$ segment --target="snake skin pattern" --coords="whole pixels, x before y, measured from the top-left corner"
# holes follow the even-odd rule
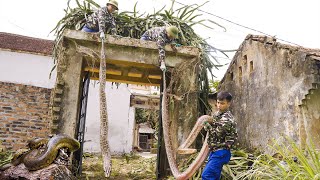
[[[61,134],[53,137],[50,140],[42,138],[37,138],[32,140],[28,142],[29,149],[21,149],[17,151],[14,156],[10,163],[5,165],[0,168],[2,171],[12,166],[16,166],[20,164],[20,163],[24,163],[25,167],[29,170],[38,170],[46,167],[53,163],[57,156],[60,149],[67,148],[70,153],[75,151],[81,147],[78,141],[66,135]]]
[[[36,170],[41,169],[48,166],[53,163],[57,156],[60,148],[67,148],[70,153],[75,151],[80,148],[80,143],[76,140],[75,139],[63,134],[59,134],[51,138],[48,143],[44,151],[40,153],[39,153],[38,149],[34,149],[27,153],[23,159],[24,164],[28,170]]]
[[[166,88],[166,84],[165,71],[163,71],[163,86],[164,92],[163,90],[162,107],[162,116],[163,132],[166,152],[170,168],[174,177],[178,180],[186,180],[190,178],[200,167],[206,159],[207,157],[209,152],[209,148],[207,142],[208,136],[208,132],[205,139],[205,141],[200,151],[200,152],[196,158],[189,166],[184,172],[180,172],[177,165],[175,158],[175,152],[173,152],[171,141],[169,134],[169,116],[167,108],[168,106],[168,100]],[[209,122],[209,123],[213,121],[212,117],[208,116],[209,115],[205,115],[200,117],[186,140],[178,149],[186,149],[192,144],[196,138],[198,134],[204,126],[204,122]]]
[[[102,155],[103,157],[104,167],[105,177],[109,177],[111,173],[112,164],[111,163],[111,154],[109,146],[108,137],[108,121],[107,110],[106,95],[105,91],[106,77],[106,58],[104,46],[104,42],[102,39],[101,56],[100,65],[99,76],[100,88],[99,86],[100,104],[100,143]]]

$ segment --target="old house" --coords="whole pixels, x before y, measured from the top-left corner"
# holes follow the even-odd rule
[[[320,135],[320,49],[310,49],[282,44],[269,37],[261,36],[248,35],[235,55],[224,77],[221,81],[220,88],[231,92],[234,96],[234,101],[232,109],[238,125],[240,145],[241,144],[252,149],[268,150],[266,144],[270,143],[273,138],[276,139],[283,135],[288,136],[301,144],[308,143],[311,139],[319,149]]]
[[[48,110],[49,102],[51,91],[55,83],[55,79],[49,79],[49,73],[53,66],[53,61],[51,57],[51,53],[53,42],[48,40],[27,37],[14,34],[4,33],[0,33],[0,135],[1,145],[6,148],[15,150],[20,148],[24,148],[27,140],[33,137],[46,137],[49,131]]]
[[[97,82],[97,69],[88,65],[96,60],[85,55],[80,47],[85,47],[82,42],[88,43],[88,48],[98,52],[97,46],[91,46],[96,42],[96,37],[86,33],[74,31],[67,31],[65,37],[67,43],[79,42],[79,46],[69,48],[71,58],[63,58],[74,62],[69,62],[71,67],[67,68],[67,73],[59,73],[60,77],[56,80],[56,68],[49,79],[49,75],[54,65],[52,54],[53,41],[6,33],[0,33],[0,122],[0,130],[1,144],[7,148],[16,150],[25,146],[28,139],[35,137],[47,137],[55,128],[60,133],[67,133],[76,137],[77,121],[85,116],[80,115],[80,99],[83,86],[84,74],[91,72],[90,82],[85,91],[87,103],[86,110],[86,118],[85,125],[82,129],[85,135],[84,140],[84,151],[91,152],[100,152],[99,133],[100,129],[99,108],[99,98],[98,94],[99,86]],[[149,130],[145,133],[145,128],[138,129],[134,120],[135,108],[154,108],[159,109],[159,88],[145,88],[144,85],[154,85],[158,86],[162,83],[161,72],[157,66],[158,51],[155,43],[144,42],[134,39],[122,38],[121,41],[111,39],[112,61],[108,66],[107,73],[108,81],[106,85],[108,112],[110,149],[113,154],[128,153],[132,151],[133,147],[139,145],[139,134],[147,134],[154,133]],[[187,137],[196,118],[197,94],[189,94],[188,99],[176,101],[175,107],[187,108],[190,112],[187,117],[185,111],[177,111],[172,117],[172,127],[174,147],[178,147],[180,141]],[[195,63],[198,57],[199,49],[190,47],[181,47],[178,54],[168,53],[167,65],[171,68],[182,62],[190,62]],[[188,76],[194,72],[187,70],[183,72],[183,76]],[[52,99],[54,103],[50,110],[50,98],[55,95]],[[111,81],[122,82],[118,87]],[[71,55],[76,48],[77,57]],[[192,83],[191,91],[196,87],[196,83]],[[182,89],[176,93],[181,94],[186,90]],[[142,94],[153,94],[147,98]],[[127,61],[133,61],[126,64],[118,64]],[[195,81],[192,75],[189,81]],[[57,69],[65,67],[59,65]],[[57,116],[61,121],[57,123]],[[146,65],[143,61],[150,63]],[[129,85],[131,83],[140,85]],[[149,136],[147,142],[151,141]],[[186,106],[186,102],[191,105]],[[60,81],[63,77],[64,82]]]
[[[86,104],[88,84],[88,80],[98,80],[101,74],[99,70],[106,62],[106,67],[105,72],[107,81],[132,84],[161,86],[165,89],[165,84],[172,88],[170,93],[175,94],[178,98],[170,100],[170,104],[162,101],[163,108],[168,108],[168,115],[162,120],[170,123],[159,123],[163,130],[164,138],[159,138],[159,141],[164,139],[158,147],[158,159],[157,163],[159,172],[163,172],[167,171],[166,164],[166,153],[164,141],[170,141],[168,148],[173,150],[169,152],[175,152],[181,142],[187,138],[198,116],[198,107],[199,83],[197,83],[197,69],[200,62],[200,49],[195,47],[187,46],[177,47],[177,52],[174,52],[168,44],[165,48],[166,52],[166,59],[165,63],[167,68],[166,74],[159,69],[159,53],[156,42],[144,41],[139,39],[124,37],[107,36],[105,42],[101,42],[97,34],[65,29],[57,46],[57,78],[50,104],[52,111],[51,131],[58,133],[65,133],[78,138],[82,144],[83,138],[86,110]],[[125,126],[119,131],[124,134],[134,133],[126,127],[128,126],[133,127],[133,123],[124,118],[118,124]],[[109,127],[109,132],[117,130],[112,128],[108,124],[109,114],[104,111],[99,111],[104,117],[108,116],[101,121],[105,127]],[[127,146],[132,146],[133,135],[132,138],[125,141],[118,140],[116,143],[122,143]],[[108,135],[110,142],[106,142],[103,138],[100,143],[105,146],[114,146]],[[128,115],[124,108],[118,108],[117,113]],[[76,159],[81,163],[81,153],[76,153]],[[108,56],[105,58],[101,58],[100,54],[104,54],[104,50]],[[118,96],[112,94],[111,97],[117,100]],[[108,109],[114,105],[107,103]],[[107,99],[111,96],[106,91]],[[171,153],[168,157],[174,157]],[[170,78],[175,80],[170,81]]]
[[[0,33],[0,137],[1,145],[8,149],[16,150],[20,148],[24,148],[28,139],[35,137],[47,137],[50,132],[50,122],[48,117],[50,96],[56,81],[56,70],[53,71],[50,79],[49,75],[54,65],[52,54],[53,41],[7,33]],[[159,91],[151,87],[122,84],[117,86],[108,81],[106,89],[108,96],[107,103],[109,104],[108,109],[110,129],[109,134],[112,145],[111,150],[113,154],[128,153],[132,151],[133,147],[138,144],[133,137],[135,133],[135,104],[131,103],[133,93],[146,94],[153,94]],[[100,152],[99,131],[100,124],[99,111],[99,98],[98,93],[99,85],[96,81],[92,80],[89,86],[87,107],[85,135],[84,151],[89,152]]]

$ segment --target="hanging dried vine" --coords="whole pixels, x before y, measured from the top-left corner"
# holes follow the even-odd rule
[[[199,99],[200,104],[207,104],[207,95],[209,91],[209,85],[208,72],[213,76],[213,68],[219,69],[219,64],[213,53],[218,52],[218,50],[207,43],[205,39],[201,38],[192,28],[196,25],[201,25],[207,28],[213,29],[212,25],[224,28],[212,20],[200,19],[201,15],[196,13],[199,8],[206,4],[198,5],[188,5],[175,9],[173,0],[171,7],[167,9],[164,7],[152,14],[140,14],[137,10],[137,3],[136,3],[132,12],[125,11],[115,15],[117,27],[117,34],[124,37],[139,38],[147,30],[153,27],[168,25],[175,25],[180,31],[179,36],[176,40],[176,43],[186,46],[192,46],[200,49],[200,53],[199,58],[195,58],[193,62],[188,64],[182,63],[175,68],[172,72],[169,88],[177,90],[177,89],[181,88],[180,94],[182,98],[190,93],[201,93],[200,100]],[[56,36],[53,54],[55,61],[59,55],[59,42],[65,29],[81,30],[85,23],[85,16],[90,14],[93,12],[93,8],[99,8],[99,5],[92,0],[76,0],[77,8],[70,8],[70,0],[67,3],[66,15],[59,21],[54,29]],[[192,69],[188,76],[189,77],[197,80],[197,84],[195,86],[185,87],[179,87],[179,77],[184,69]],[[111,32],[108,28],[107,33]],[[199,112],[200,116],[203,112]]]
[[[201,5],[195,5],[197,4],[183,6],[176,9],[174,7],[174,0],[170,8],[166,8],[165,6],[151,14],[140,14],[137,10],[137,2],[135,5],[132,12],[126,11],[115,14],[117,29],[117,34],[124,37],[139,38],[148,29],[159,26],[168,25],[174,25],[178,27],[180,31],[179,36],[176,40],[177,43],[186,46],[191,46],[199,48],[201,50],[200,59],[200,64],[197,64],[200,70],[196,71],[199,84],[199,92],[203,92],[203,94],[201,102],[206,103],[207,99],[206,95],[209,91],[209,86],[208,71],[213,77],[213,68],[218,69],[219,65],[214,53],[219,51],[210,45],[193,30],[194,25],[201,25],[212,30],[214,27],[225,28],[212,20],[203,19],[199,19],[202,14],[198,14],[198,9],[206,4],[207,2]],[[60,20],[52,31],[54,31],[56,35],[54,50],[53,54],[55,59],[57,59],[58,51],[57,45],[63,33],[64,29],[69,29],[80,30],[83,26],[85,22],[85,16],[92,13],[95,10],[92,8],[99,8],[100,6],[92,0],[74,0],[78,6],[74,8],[70,7],[70,0],[67,2],[67,8],[65,9],[66,15]]]

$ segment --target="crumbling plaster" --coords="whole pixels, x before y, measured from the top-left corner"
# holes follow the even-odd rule
[[[278,43],[273,39],[260,36],[247,36],[246,40],[243,42],[231,63],[220,85],[220,89],[229,91],[234,95],[234,99],[232,109],[238,125],[239,137],[239,141],[240,145],[253,149],[268,150],[267,144],[271,144],[272,139],[277,139],[284,135],[288,136],[298,142],[304,142],[309,137],[313,136],[316,141],[320,140],[319,136],[314,135],[317,128],[320,125],[319,118],[320,107],[318,102],[320,100],[318,92],[306,101],[306,97],[319,81],[318,77],[320,76],[318,65],[319,61],[309,57],[314,54],[318,57],[320,51],[312,52],[303,48],[292,47]]]

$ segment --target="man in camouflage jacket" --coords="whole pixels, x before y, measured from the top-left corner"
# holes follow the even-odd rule
[[[164,26],[162,27],[155,27],[148,30],[141,36],[141,40],[154,41],[155,41],[158,47],[159,53],[159,63],[164,62],[165,60],[165,48],[164,50],[165,45],[170,44],[173,51],[176,51],[176,49],[173,43],[174,39],[178,37],[178,35],[179,31],[177,27],[173,26],[166,27]]]
[[[213,115],[213,123],[206,123],[204,126],[205,130],[209,132],[208,145],[211,151],[208,158],[208,162],[202,174],[202,180],[219,180],[221,173],[223,165],[228,163],[230,161],[231,155],[230,149],[234,143],[237,138],[236,122],[234,120],[233,116],[229,110],[232,98],[231,94],[227,92],[220,92],[217,96],[217,107],[218,111]]]
[[[102,7],[90,15],[86,16],[86,23],[84,27],[83,26],[82,31],[89,32],[99,32],[100,34],[100,38],[105,38],[106,27],[110,27],[112,36],[113,35],[116,35],[116,25],[114,16],[111,14],[116,10],[118,10],[118,5],[117,1],[113,0],[110,0],[107,4],[107,6],[106,7]]]

